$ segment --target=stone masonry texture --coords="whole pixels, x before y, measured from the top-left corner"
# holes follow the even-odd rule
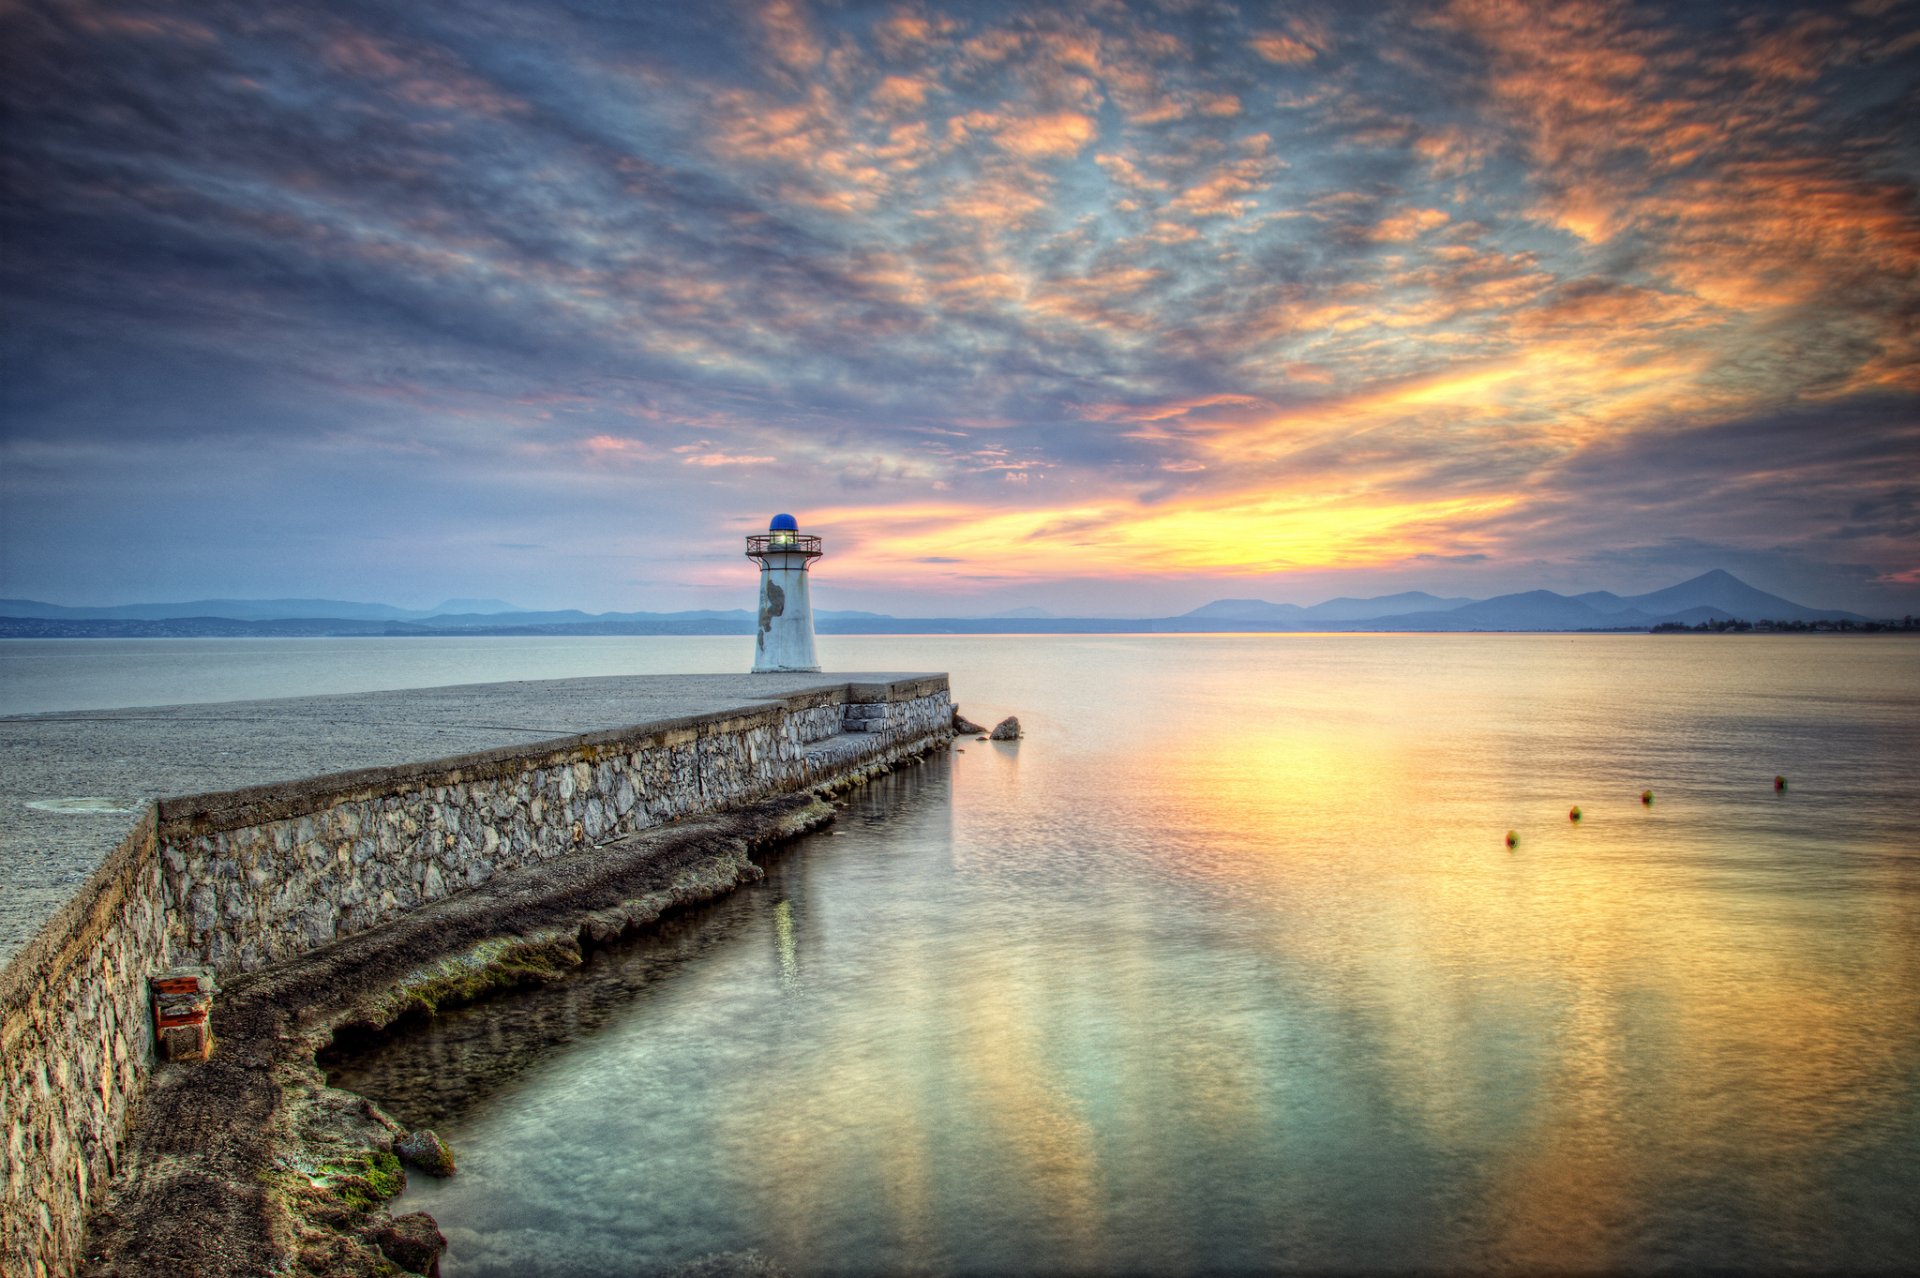
[[[85,1209],[112,1173],[129,1112],[152,1068],[154,1046],[147,977],[166,965],[166,924],[153,809],[149,807],[134,829],[109,856],[83,890],[0,975],[0,1112],[5,1125],[0,1176],[0,1273],[30,1275],[68,1272],[79,1256]]]
[[[536,865],[682,816],[725,809],[828,783],[870,764],[921,752],[948,739],[951,705],[945,676],[816,676],[779,682],[715,677],[650,704],[694,711],[568,736],[501,730],[511,743],[478,752],[173,798],[130,800],[134,826],[71,898],[0,969],[0,1155],[0,1273],[69,1274],[80,1260],[85,1212],[112,1171],[126,1124],[156,1063],[147,979],[167,968],[203,964],[220,973],[251,970],[374,926],[505,871]],[[494,708],[592,697],[594,679],[538,684],[506,685]],[[24,717],[0,723],[21,741],[35,724]],[[443,690],[482,697],[490,688]]]

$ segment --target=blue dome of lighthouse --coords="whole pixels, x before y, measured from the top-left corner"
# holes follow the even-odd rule
[[[794,532],[799,529],[795,517],[790,514],[781,513],[775,515],[769,523],[769,532]]]

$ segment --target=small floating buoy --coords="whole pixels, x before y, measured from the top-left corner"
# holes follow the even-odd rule
[[[1505,841],[1507,846],[1510,848],[1516,847],[1518,840],[1517,831],[1509,830],[1506,835]]]
[[[1582,811],[1580,807],[1576,805],[1570,809],[1568,816],[1570,821],[1578,822],[1582,817]]]
[[[1785,776],[1777,775],[1774,779],[1774,789],[1777,791],[1784,791],[1787,787],[1787,782]]]
[[[1653,792],[1649,789],[1642,791],[1640,799],[1644,806],[1653,804]]]

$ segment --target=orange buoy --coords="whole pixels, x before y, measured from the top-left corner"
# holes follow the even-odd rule
[[[1517,831],[1509,830],[1506,835],[1506,844],[1510,849],[1517,845],[1518,840]]]
[[[1643,805],[1651,805],[1653,801],[1653,792],[1649,789],[1642,791],[1640,798]]]
[[[1570,809],[1568,816],[1570,821],[1578,822],[1582,817],[1582,812],[1580,807],[1576,805]]]

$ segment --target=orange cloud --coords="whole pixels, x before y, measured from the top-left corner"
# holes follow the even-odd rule
[[[825,50],[804,9],[796,0],[764,0],[758,15],[762,28],[763,38],[769,50],[782,65],[796,72],[810,72],[824,61]]]
[[[890,57],[899,58],[915,53],[943,40],[958,30],[961,24],[948,15],[902,10],[894,13],[876,25],[873,34],[882,51]]]
[[[1313,61],[1317,55],[1315,50],[1304,42],[1287,35],[1269,34],[1255,37],[1250,43],[1252,48],[1263,58],[1270,62],[1282,65],[1297,66]]]
[[[1150,177],[1143,173],[1133,161],[1122,155],[1102,153],[1095,156],[1095,161],[1108,175],[1112,180],[1135,191],[1163,192],[1170,189],[1170,183],[1164,180]]]
[[[1058,112],[1052,114],[1018,119],[1001,126],[994,135],[999,147],[1026,158],[1057,158],[1075,155],[1096,137],[1097,127],[1090,117],[1073,112]]]
[[[989,226],[1013,227],[1047,207],[1044,184],[1025,174],[997,173],[958,187],[939,205],[939,213]]]
[[[1414,151],[1428,166],[1434,177],[1454,178],[1481,169],[1491,151],[1488,140],[1467,130],[1448,126],[1420,136],[1413,144]]]
[[[1271,159],[1261,156],[1251,156],[1222,165],[1203,180],[1187,188],[1170,204],[1172,209],[1200,218],[1224,217],[1239,218],[1257,206],[1257,202],[1251,197],[1267,189],[1270,184],[1267,179],[1277,166]]]
[[[1426,208],[1422,209],[1409,209],[1377,223],[1371,232],[1371,238],[1379,242],[1404,243],[1413,241],[1426,231],[1445,225],[1450,221],[1449,215],[1440,209]]]
[[[922,107],[934,82],[930,77],[924,78],[899,75],[888,75],[871,91],[870,100],[876,105],[891,110],[907,110]]]

